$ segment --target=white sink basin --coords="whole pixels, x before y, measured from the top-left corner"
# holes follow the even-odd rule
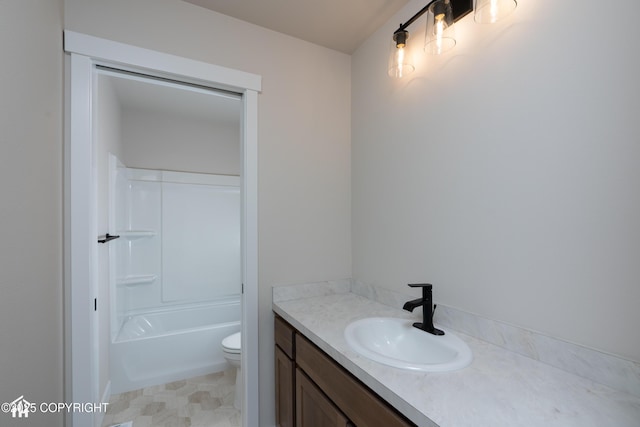
[[[436,336],[413,327],[413,321],[408,319],[375,317],[362,319],[349,324],[344,331],[345,338],[350,347],[364,357],[386,365],[409,370],[436,372],[451,371],[463,368],[469,365],[473,358],[471,350],[465,342],[448,330],[438,326],[446,335]]]

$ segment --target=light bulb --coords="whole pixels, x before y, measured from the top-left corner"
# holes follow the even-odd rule
[[[435,17],[435,24],[436,48],[437,54],[442,53],[443,46],[442,41],[444,30],[444,14],[440,14]]]
[[[408,47],[407,41],[408,39],[408,32],[404,31],[394,33],[393,41],[392,41],[388,72],[389,76],[397,78],[401,78],[409,74],[415,70],[415,68],[411,62],[407,51]]]
[[[497,0],[491,0],[490,9],[490,15],[491,23],[495,23],[497,21],[499,9],[498,8]]]
[[[403,45],[402,47],[398,47],[396,50],[396,65],[398,68],[398,73],[401,77],[403,73],[403,67],[405,56],[405,49]]]

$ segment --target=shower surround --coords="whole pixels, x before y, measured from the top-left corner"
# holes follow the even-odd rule
[[[241,311],[240,180],[237,176],[216,175],[126,168],[113,156],[111,168],[111,227],[120,238],[110,245],[111,309],[111,337],[110,368],[112,393],[118,393],[223,370],[227,367],[220,345],[222,338],[240,330]]]

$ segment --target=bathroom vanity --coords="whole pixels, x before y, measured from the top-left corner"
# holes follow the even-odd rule
[[[377,300],[389,296],[382,289],[367,295],[346,282],[325,282],[274,288],[273,307],[275,314],[275,360],[277,424],[281,427],[376,426],[463,427],[487,426],[498,427],[636,427],[640,425],[640,395],[613,388],[463,333],[459,329],[454,332],[469,345],[474,359],[468,367],[450,372],[419,372],[387,366],[361,356],[346,342],[345,330],[352,322],[371,317],[389,317],[418,321],[420,316],[401,309],[404,299],[382,304]],[[635,378],[635,365],[631,364],[629,373],[628,377]],[[538,346],[539,353],[547,348]]]
[[[276,414],[276,424],[281,427],[344,427],[357,425],[368,426],[378,425],[388,427],[406,427],[415,426],[397,411],[337,363],[280,317],[276,315],[274,324],[275,346]]]

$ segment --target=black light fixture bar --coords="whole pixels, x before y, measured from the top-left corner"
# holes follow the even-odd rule
[[[469,13],[473,11],[473,0],[450,0],[452,8],[454,23],[465,16]],[[409,20],[402,24],[400,24],[399,28],[393,34],[406,31],[406,28],[427,12],[430,5],[437,0],[432,0],[424,7],[413,16]]]

